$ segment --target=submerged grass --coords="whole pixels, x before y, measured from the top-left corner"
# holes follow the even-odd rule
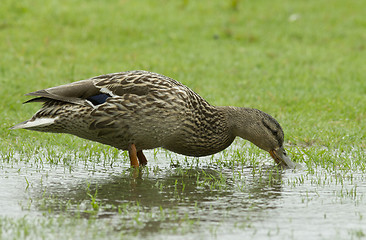
[[[2,0],[0,11],[0,53],[0,87],[2,120],[0,124],[0,192],[0,239],[89,238],[93,239],[172,238],[184,234],[184,239],[211,238],[235,238],[242,239],[243,235],[261,239],[269,236],[274,239],[293,238],[345,238],[360,239],[365,236],[365,147],[366,88],[365,75],[365,8],[362,0],[342,1],[292,1],[110,1],[106,2],[94,1],[18,1]],[[127,155],[115,149],[66,135],[58,135],[24,131],[9,131],[9,127],[28,118],[40,107],[36,104],[20,105],[26,100],[25,93],[105,73],[141,69],[161,73],[174,78],[189,86],[214,105],[232,105],[258,108],[273,115],[284,128],[287,149],[292,159],[304,167],[294,172],[277,169],[267,155],[256,147],[241,140],[220,154],[200,159],[182,157],[160,149],[149,151],[150,165],[137,174],[129,169]]]

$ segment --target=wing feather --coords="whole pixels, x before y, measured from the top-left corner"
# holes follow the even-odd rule
[[[173,79],[159,74],[145,71],[138,70],[136,71],[132,71],[108,74],[95,77],[89,79],[58,86],[29,93],[25,95],[37,97],[27,101],[26,103],[31,102],[45,102],[51,99],[74,104],[82,105],[91,104],[85,100],[95,100],[95,96],[106,94],[112,96],[122,96],[126,94],[132,94],[140,96],[146,96],[150,94],[157,95],[171,94],[181,98],[187,98],[187,92],[191,91],[190,89]],[[98,100],[98,104],[104,103]]]
[[[82,105],[86,104],[85,98],[86,99],[89,97],[94,96],[100,94],[100,88],[95,87],[92,80],[88,79],[59,86],[46,89],[40,90],[26,94],[26,95],[39,97],[30,100],[26,102],[44,102],[50,99],[52,99],[70,103]]]

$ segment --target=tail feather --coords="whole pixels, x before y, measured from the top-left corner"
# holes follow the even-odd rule
[[[14,127],[9,128],[13,130],[18,129],[24,129],[37,130],[43,127],[45,127],[51,125],[55,122],[56,118],[37,118],[35,119],[31,119],[20,123],[13,126]]]

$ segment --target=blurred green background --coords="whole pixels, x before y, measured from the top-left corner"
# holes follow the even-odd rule
[[[40,107],[36,104],[21,106],[25,93],[107,73],[139,69],[156,72],[172,77],[188,86],[215,105],[231,105],[258,108],[276,117],[284,128],[287,142],[298,146],[321,145],[338,148],[355,145],[365,147],[366,82],[365,78],[366,10],[364,0],[337,1],[315,0],[306,1],[274,0],[242,1],[238,0],[216,1],[170,1],[166,0],[144,1],[113,0],[109,1],[79,1],[75,0],[53,1],[23,1],[1,0],[0,15],[0,93],[2,97],[0,108],[2,115],[0,134],[3,146],[16,144],[13,139],[24,140],[31,136],[37,138],[49,138],[52,144],[67,143],[69,136],[60,136],[52,142],[55,136],[21,131],[11,131],[7,129],[14,124],[27,119]]]

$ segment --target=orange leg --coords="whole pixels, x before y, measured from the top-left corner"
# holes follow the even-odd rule
[[[135,144],[129,144],[128,149],[131,165],[133,167],[137,168],[139,167],[139,163],[137,157],[137,152]]]
[[[137,155],[139,162],[139,163],[141,166],[145,166],[147,164],[147,160],[145,156],[142,151],[142,150],[138,151],[137,150]]]

